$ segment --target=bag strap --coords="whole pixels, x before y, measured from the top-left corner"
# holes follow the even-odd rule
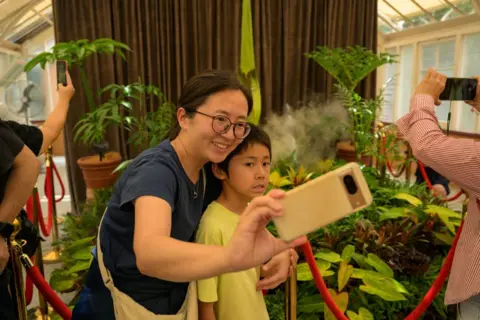
[[[203,194],[205,197],[206,189],[206,173],[204,168],[202,168],[201,172],[202,170],[203,182]]]
[[[106,287],[109,288],[114,287],[113,279],[112,278],[110,273],[104,264],[103,255],[100,242],[100,233],[103,220],[107,211],[107,209],[106,209],[103,215],[99,225],[99,228],[97,236],[97,259],[102,279]]]

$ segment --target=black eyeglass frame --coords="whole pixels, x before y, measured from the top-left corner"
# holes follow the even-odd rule
[[[233,131],[235,138],[240,139],[244,139],[250,133],[251,129],[250,125],[247,121],[234,123],[226,116],[224,115],[217,115],[213,116],[196,110],[186,109],[187,113],[188,112],[196,113],[201,115],[206,116],[212,119],[212,128],[216,133],[223,134],[229,131],[232,125],[234,126]],[[215,120],[219,118],[226,119],[229,123],[224,130],[220,130],[220,131],[215,129]],[[242,127],[238,127],[241,125],[245,125],[243,126],[245,131],[242,137],[237,136],[236,129]]]

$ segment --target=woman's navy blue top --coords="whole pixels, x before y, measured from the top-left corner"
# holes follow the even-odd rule
[[[115,286],[147,309],[156,314],[177,314],[186,296],[188,283],[171,282],[147,276],[141,273],[136,266],[136,259],[133,247],[133,239],[135,222],[133,201],[142,196],[153,196],[161,198],[170,204],[172,211],[171,237],[183,241],[190,242],[194,240],[194,236],[204,208],[219,195],[221,186],[212,177],[211,170],[207,170],[208,192],[204,195],[203,174],[196,184],[192,183],[183,168],[178,157],[169,140],[165,140],[155,147],[147,150],[136,157],[117,181],[102,224],[100,236],[105,265],[111,273]],[[103,283],[96,258],[94,258],[88,274],[85,285],[73,313],[73,319],[114,319],[113,306],[110,293]],[[152,215],[157,214],[153,210]]]

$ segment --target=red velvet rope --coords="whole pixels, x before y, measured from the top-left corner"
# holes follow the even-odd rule
[[[45,194],[50,202],[53,198],[51,190],[47,190],[47,181],[53,181],[53,175],[50,179],[50,177],[52,174],[52,168],[60,184],[61,190],[61,195],[59,199],[55,199],[55,202],[59,202],[62,201],[65,195],[65,187],[57,168],[53,160],[53,158],[50,158],[50,162],[51,166],[47,166],[47,170],[45,179],[44,188],[44,190]]]
[[[27,274],[29,279],[31,279],[42,295],[45,299],[60,316],[64,319],[70,320],[72,317],[72,312],[65,304],[56,294],[54,290],[51,288],[43,277],[40,272],[36,266],[31,267],[26,269]]]
[[[421,315],[428,307],[441,290],[444,282],[446,279],[450,271],[455,251],[463,226],[463,220],[454,239],[452,245],[439,273],[431,287],[417,307],[404,319],[409,320],[413,320],[418,319]],[[316,285],[326,304],[337,319],[344,320],[348,320],[344,313],[339,309],[329,292],[324,282],[315,260],[311,245],[308,241],[306,244],[302,245],[302,249],[313,276]]]
[[[382,137],[382,145],[384,150],[385,160],[386,166],[389,172],[396,178],[400,177],[406,168],[406,164],[404,163],[402,166],[402,167],[398,173],[394,173],[393,170],[392,164],[390,162],[387,157],[386,148],[386,137]]]

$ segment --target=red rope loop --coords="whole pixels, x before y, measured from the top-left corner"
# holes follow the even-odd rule
[[[433,191],[435,196],[437,196],[437,194],[435,190],[433,190],[433,185],[432,185],[430,180],[429,179],[424,166],[422,162],[421,161],[417,159],[417,164],[424,180],[425,181],[428,188]],[[457,199],[465,192],[461,189],[459,192],[451,197],[447,198],[440,198],[440,200],[447,202],[456,200]]]
[[[402,164],[400,171],[397,173],[394,172],[393,169],[391,162],[389,161],[387,157],[386,142],[386,138],[384,135],[381,140],[382,140],[382,145],[384,152],[386,166],[391,175],[396,178],[400,177],[404,172],[406,168],[406,162]]]
[[[431,287],[417,307],[404,319],[409,320],[413,320],[418,319],[421,315],[429,306],[442,288],[451,268],[456,247],[463,227],[463,220],[454,239],[448,254],[437,277]],[[312,249],[311,244],[308,242],[301,246],[313,276],[316,285],[326,304],[337,319],[344,320],[348,320],[344,313],[338,307],[329,292],[327,287],[324,282],[315,260]]]
[[[58,169],[53,160],[53,157],[51,157],[50,160],[51,167],[56,176],[59,183],[60,184],[61,192],[60,198],[56,199],[55,198],[55,202],[58,202],[62,201],[65,195],[65,187],[60,175]],[[50,202],[49,192],[48,194],[47,190],[47,180],[53,181],[54,179],[53,175],[52,177],[52,173],[51,169],[49,173],[48,169],[48,165],[47,168],[47,173],[45,179],[44,190]]]

